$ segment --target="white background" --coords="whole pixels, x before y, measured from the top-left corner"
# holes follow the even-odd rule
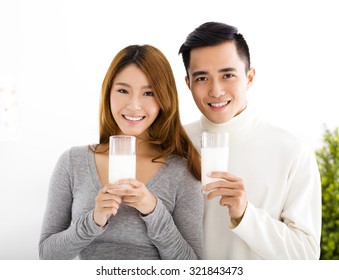
[[[26,0],[0,0],[0,78],[12,81],[17,94],[19,120],[17,136],[0,141],[0,259],[38,259],[38,242],[50,175],[58,157],[66,149],[75,145],[85,145],[98,142],[98,111],[101,82],[114,55],[122,48],[130,44],[151,44],[162,50],[169,60],[175,74],[180,100],[180,113],[184,124],[197,119],[199,114],[184,81],[185,71],[178,50],[189,32],[205,21],[220,21],[237,26],[249,44],[252,58],[252,66],[256,68],[257,76],[248,97],[263,117],[305,139],[316,149],[320,146],[324,123],[331,129],[339,125],[338,100],[338,79],[339,51],[338,32],[339,20],[335,1],[301,1],[295,0],[273,1],[198,0],[190,1],[122,0],[118,1],[108,0]]]

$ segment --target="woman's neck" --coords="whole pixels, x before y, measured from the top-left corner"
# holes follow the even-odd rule
[[[146,141],[145,140],[137,139],[137,144],[136,153],[137,157],[149,158],[153,158],[157,157],[161,154],[161,150],[157,146]]]

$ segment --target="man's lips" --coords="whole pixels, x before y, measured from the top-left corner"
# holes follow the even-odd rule
[[[216,109],[221,109],[227,106],[231,101],[232,100],[227,100],[229,101],[218,102],[214,102],[208,103],[209,106]]]

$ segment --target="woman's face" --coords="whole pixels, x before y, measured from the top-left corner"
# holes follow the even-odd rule
[[[110,98],[111,112],[115,121],[119,127],[121,134],[137,136],[145,136],[148,129],[159,115],[160,107],[154,96],[156,94],[153,90],[145,74],[134,64],[130,64],[123,69],[115,78],[111,89]]]

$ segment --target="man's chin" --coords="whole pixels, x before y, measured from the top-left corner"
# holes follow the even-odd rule
[[[218,124],[222,124],[228,122],[231,118],[232,120],[232,116],[227,116],[220,114],[210,114],[207,116],[205,115],[208,120],[213,123]]]

